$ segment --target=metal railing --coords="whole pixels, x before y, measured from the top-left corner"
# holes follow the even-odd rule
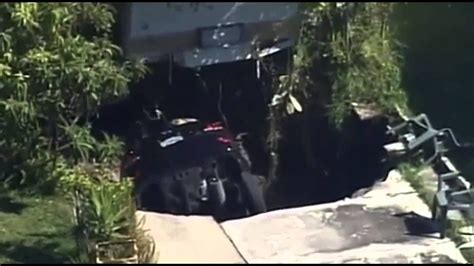
[[[399,162],[421,157],[423,164],[431,165],[437,176],[437,188],[432,203],[432,219],[439,224],[440,238],[444,238],[448,227],[448,212],[457,211],[465,218],[470,219],[474,219],[474,191],[458,170],[454,166],[446,155],[449,150],[448,145],[450,142],[455,149],[470,149],[474,146],[470,144],[460,144],[451,129],[447,128],[438,130],[433,127],[428,117],[423,113],[415,117],[404,119],[405,121],[393,127],[389,127],[388,134],[396,138],[398,140],[384,146],[391,158],[395,158]]]

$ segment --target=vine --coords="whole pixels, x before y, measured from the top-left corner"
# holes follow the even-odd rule
[[[301,33],[293,58],[294,64],[289,70],[289,74],[280,80],[280,85],[275,93],[275,99],[286,97],[287,112],[280,115],[292,114],[296,106],[288,102],[294,103],[292,95],[298,95],[305,100],[304,105],[316,102],[327,106],[328,115],[335,124],[340,124],[348,114],[353,102],[377,105],[383,111],[390,113],[397,108],[406,109],[406,96],[400,85],[400,76],[401,58],[397,53],[399,45],[394,38],[388,20],[393,7],[393,3],[352,3],[336,2],[334,3],[311,3],[305,4],[303,12],[304,18],[301,28]]]
[[[293,53],[293,64],[289,67],[287,75],[274,79],[273,99],[270,105],[268,141],[271,153],[276,153],[281,135],[281,124],[291,115],[298,112],[303,112],[304,119],[300,120],[305,124],[311,123],[311,113],[328,118],[336,127],[340,127],[352,110],[352,103],[375,105],[382,113],[389,114],[407,110],[407,101],[405,93],[400,84],[400,69],[402,61],[398,53],[399,44],[395,39],[388,21],[393,8],[394,3],[378,3],[320,2],[302,4],[303,21],[301,26],[299,39]],[[312,143],[304,143],[307,161],[315,161],[311,151]],[[303,132],[303,141],[312,142],[308,132]],[[272,174],[276,171],[276,158],[270,167]],[[277,158],[277,153],[272,156]]]
[[[332,52],[332,58],[335,70],[332,74],[333,83],[331,104],[329,112],[331,119],[339,125],[349,112],[353,102],[368,104],[374,104],[385,113],[391,113],[400,108],[406,111],[406,96],[400,85],[400,76],[401,58],[397,51],[398,44],[393,37],[391,30],[387,21],[393,4],[389,3],[368,3],[360,4],[352,3],[346,8],[351,15],[340,30],[332,33],[330,45]]]

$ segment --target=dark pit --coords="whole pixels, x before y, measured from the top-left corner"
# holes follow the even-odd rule
[[[256,65],[254,61],[245,61],[238,63],[215,65],[199,71],[173,66],[167,63],[150,65],[152,73],[139,83],[132,86],[129,95],[125,98],[102,106],[94,123],[94,131],[98,137],[102,131],[127,138],[130,128],[140,116],[142,107],[157,102],[168,118],[194,117],[206,122],[224,120],[234,134],[245,132],[250,133],[244,143],[253,164],[253,171],[259,175],[268,175],[269,153],[266,147],[266,132],[268,124],[268,104],[271,99],[270,76],[264,74],[259,80],[256,76]],[[277,180],[268,189],[266,195],[267,204],[270,210],[332,202],[348,197],[360,189],[370,187],[377,181],[386,177],[389,168],[383,161],[385,157],[383,146],[386,142],[385,132],[387,120],[378,114],[367,118],[355,112],[338,128],[331,124],[327,116],[312,111],[308,118],[301,114],[296,114],[287,119],[282,128],[283,138],[280,142],[278,176]],[[309,144],[302,141],[302,123],[309,121]],[[308,145],[314,157],[309,160],[307,155]]]

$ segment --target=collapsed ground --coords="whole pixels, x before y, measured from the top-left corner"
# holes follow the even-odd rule
[[[127,126],[140,112],[140,106],[146,104],[146,100],[159,98],[165,113],[170,117],[196,117],[206,121],[223,120],[222,112],[233,133],[248,132],[251,137],[247,139],[247,148],[254,165],[254,171],[262,175],[268,174],[269,157],[266,149],[267,103],[271,100],[268,76],[264,76],[259,80],[254,79],[255,63],[246,62],[239,65],[223,65],[203,71],[198,76],[188,70],[175,67],[170,73],[166,67],[160,66],[151,67],[156,75],[149,75],[145,81],[132,88],[130,96],[121,101],[103,106],[100,120],[96,121],[96,129],[103,129],[120,136],[127,136]],[[348,196],[360,188],[371,186],[377,179],[384,177],[388,169],[382,164],[385,123],[384,119],[377,117],[363,121],[354,113],[340,129],[335,128],[324,115],[313,113],[310,118],[312,124],[309,129],[315,161],[308,160],[305,147],[306,143],[302,141],[302,115],[297,114],[288,119],[283,125],[282,132],[285,136],[280,144],[279,157],[278,181],[271,186],[267,194],[267,198],[269,209],[277,209],[335,201]],[[17,263],[32,262],[69,262],[74,255],[74,238],[72,234],[72,219],[70,215],[71,207],[61,198],[40,198],[12,195],[1,193],[4,197],[0,201],[2,206],[0,228],[5,233],[0,244],[4,246],[0,255],[0,261]],[[215,77],[223,77],[223,80],[215,80]],[[167,86],[170,77],[172,86]]]
[[[252,162],[254,174],[269,176],[270,152],[267,148],[266,140],[268,128],[268,105],[272,93],[270,74],[262,70],[259,78],[256,74],[257,68],[255,61],[245,61],[240,63],[221,64],[196,71],[173,66],[167,63],[150,65],[151,73],[141,82],[133,86],[129,96],[117,102],[108,104],[103,106],[95,123],[95,131],[103,131],[127,138],[128,130],[140,116],[142,107],[158,103],[168,119],[183,117],[195,117],[205,122],[224,121],[234,134],[245,132],[249,134],[244,143]],[[278,180],[271,185],[267,193],[268,208],[274,209],[330,202],[349,196],[360,188],[369,187],[377,180],[386,176],[387,166],[383,164],[386,120],[378,116],[362,120],[355,112],[339,129],[332,125],[326,115],[319,113],[311,113],[309,129],[301,128],[303,116],[295,113],[282,124],[282,139],[279,146]],[[312,157],[308,159],[308,143],[304,142],[302,135],[303,130],[309,130]]]

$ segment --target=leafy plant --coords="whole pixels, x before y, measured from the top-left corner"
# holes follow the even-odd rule
[[[374,104],[388,113],[394,112],[397,108],[406,109],[406,96],[400,85],[400,74],[401,58],[398,53],[399,45],[395,39],[388,22],[392,9],[392,3],[354,3],[338,2],[328,3],[304,3],[304,18],[298,43],[293,56],[293,65],[289,70],[289,75],[283,79],[275,92],[276,98],[286,95],[294,103],[292,95],[297,95],[305,99],[303,106],[310,104],[327,105],[331,120],[339,125],[349,112],[352,102]],[[294,112],[295,108],[288,107],[289,114]]]
[[[154,243],[143,228],[143,220],[137,221],[135,215],[136,210],[133,195],[133,184],[130,180],[113,181],[113,171],[102,165],[81,165],[68,171],[61,180],[63,187],[72,197],[74,203],[75,209],[77,236],[77,241],[80,257],[87,258],[87,262],[95,262],[96,256],[96,244],[104,242],[121,240],[134,239],[137,243],[139,262],[151,262],[154,254]],[[133,250],[119,250],[118,253],[133,253]],[[124,246],[118,246],[119,249]]]
[[[109,40],[114,20],[114,11],[109,4],[91,2],[75,3],[28,3],[0,3],[0,149],[2,153],[0,160],[0,177],[12,185],[38,184],[54,171],[58,161],[69,164],[90,159],[97,155],[101,160],[110,153],[104,146],[94,144],[89,132],[88,119],[101,103],[126,94],[128,83],[141,77],[147,69],[141,62],[130,62],[122,60],[120,49]]]
[[[289,66],[287,75],[273,82],[273,100],[270,106],[268,141],[273,157],[271,176],[275,175],[278,152],[279,140],[282,136],[281,129],[285,122],[293,118],[289,115],[303,112],[295,119],[302,129],[301,138],[307,164],[311,166],[315,164],[312,139],[314,139],[309,127],[313,122],[314,117],[328,118],[334,126],[340,127],[352,109],[352,103],[369,104],[378,108],[382,113],[391,114],[400,110],[407,112],[407,99],[400,83],[401,58],[398,53],[399,46],[389,26],[388,20],[392,11],[393,3],[314,2],[302,4],[303,19],[298,42],[294,48],[293,63]]]
[[[406,96],[400,85],[400,62],[401,58],[398,54],[396,42],[388,25],[388,19],[393,5],[386,3],[367,3],[360,5],[353,4],[347,6],[347,12],[353,15],[341,29],[332,33],[331,49],[336,70],[333,75],[334,82],[332,96],[332,103],[330,115],[337,124],[341,122],[350,109],[351,102],[370,104],[375,104],[387,113],[394,112],[399,108],[406,109]]]
[[[138,255],[138,259],[139,263],[146,263],[155,262],[159,259],[155,255],[155,243],[152,237],[148,233],[147,235],[148,230],[142,229],[145,222],[145,217],[143,217],[136,223],[136,227],[132,234],[132,238],[136,239],[137,243]]]

